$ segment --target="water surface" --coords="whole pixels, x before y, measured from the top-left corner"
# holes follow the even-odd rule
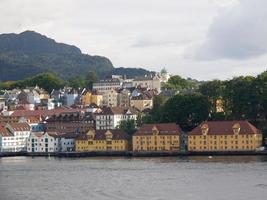
[[[0,200],[45,200],[49,199],[70,200],[74,199],[81,200],[97,199],[102,200],[110,200],[117,199],[121,200],[130,199],[161,200],[165,199],[172,200],[250,200],[263,200],[267,198],[267,157],[261,156],[240,156],[224,157],[220,156],[211,158],[205,157],[190,157],[178,158],[174,157],[156,158],[109,158],[105,157],[91,158],[66,158],[62,159],[58,158],[33,157],[20,157],[0,158]]]

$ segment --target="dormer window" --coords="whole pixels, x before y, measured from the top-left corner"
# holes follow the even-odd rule
[[[112,140],[113,135],[112,134],[110,131],[108,131],[104,134],[106,135],[106,139],[108,140]]]
[[[201,127],[201,130],[203,135],[207,135],[207,134],[209,130],[209,128],[207,124],[203,124]]]
[[[154,135],[158,135],[159,132],[157,128],[154,126],[152,129],[152,134]]]
[[[234,134],[237,135],[239,134],[240,130],[240,125],[241,124],[237,123],[235,125],[234,123],[233,130]]]

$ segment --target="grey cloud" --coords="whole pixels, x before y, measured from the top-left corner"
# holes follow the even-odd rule
[[[247,59],[257,57],[267,53],[267,25],[266,21],[267,17],[267,0],[240,0],[240,4],[227,11],[220,13],[218,17],[216,17],[211,25],[205,42],[197,46],[190,56],[198,60],[205,60],[228,59]]]

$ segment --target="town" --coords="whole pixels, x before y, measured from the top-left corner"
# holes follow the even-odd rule
[[[22,152],[31,155],[50,155],[54,153],[74,153],[78,155],[82,153],[101,152],[105,155],[114,155],[109,152],[119,153],[132,152],[136,154],[164,153],[187,152],[249,152],[262,151],[266,142],[262,132],[247,120],[202,120],[190,130],[186,130],[174,121],[165,123],[142,119],[157,106],[156,100],[160,96],[174,96],[180,93],[192,93],[196,90],[193,86],[188,89],[178,90],[169,89],[163,86],[168,84],[172,76],[165,72],[132,79],[117,75],[113,75],[105,79],[93,83],[91,89],[66,87],[59,89],[53,89],[50,93],[37,85],[20,89],[2,90],[0,101],[0,150],[2,155],[12,152]],[[222,100],[218,98],[215,102],[215,112],[224,112]]]

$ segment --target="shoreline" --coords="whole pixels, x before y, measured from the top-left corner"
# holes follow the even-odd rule
[[[70,158],[77,157],[75,158],[84,157],[137,157],[176,157],[174,156],[181,157],[203,156],[267,156],[267,151],[240,151],[218,152],[188,152],[190,151],[182,152],[142,152],[122,151],[124,152],[112,151],[114,152],[108,151],[110,152],[53,152],[49,153],[43,152],[34,153],[22,152],[0,152],[0,158],[5,157],[14,157],[18,156],[35,157],[49,157],[49,156],[62,158],[62,157],[66,158]]]

